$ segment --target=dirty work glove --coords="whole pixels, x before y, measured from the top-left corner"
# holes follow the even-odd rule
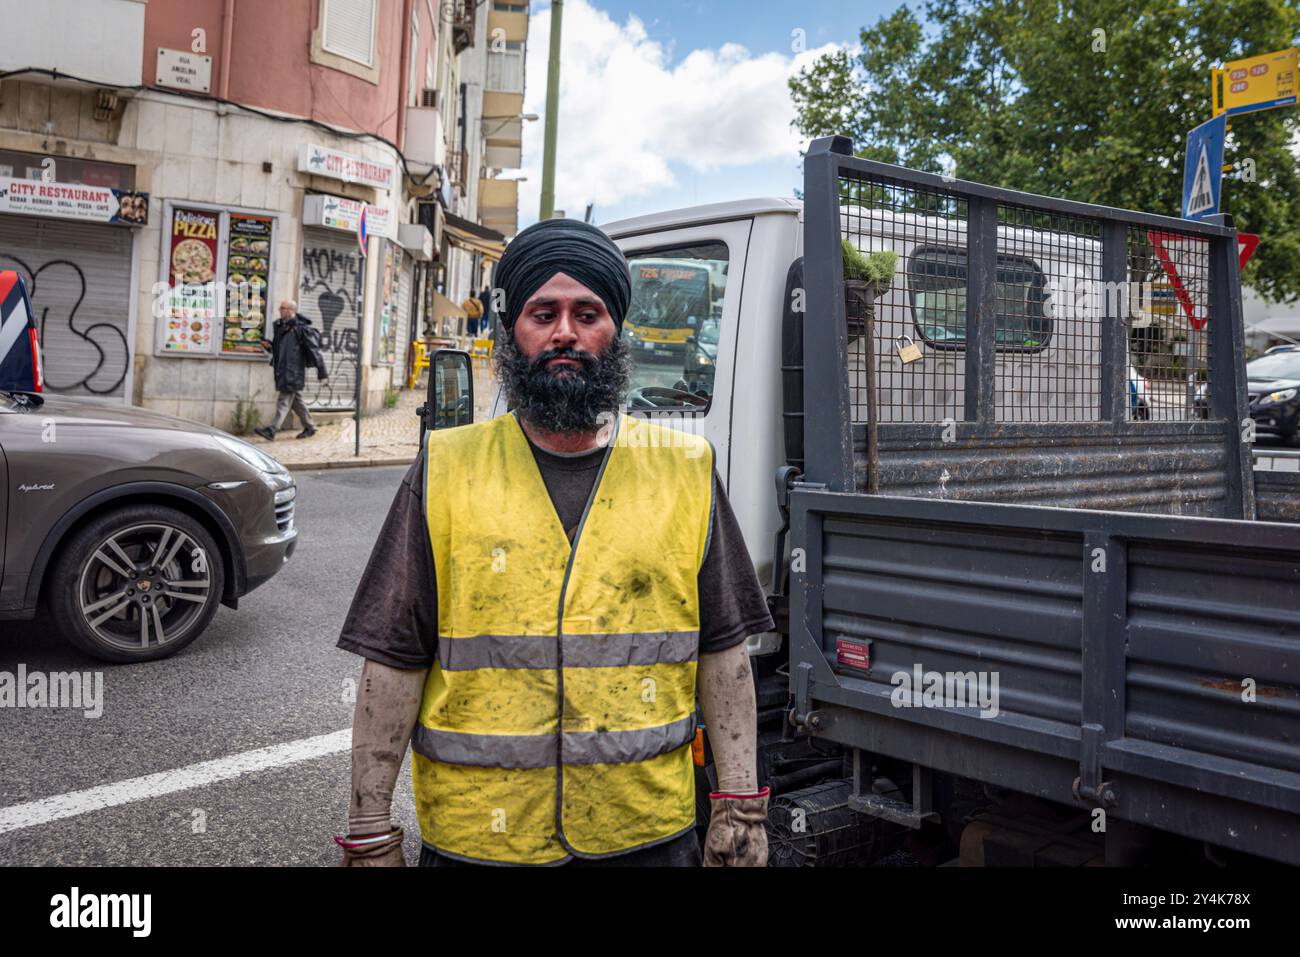
[[[335,840],[343,850],[342,867],[405,867],[405,861],[402,851],[403,830],[398,826],[386,835],[381,834],[358,837],[334,837]]]
[[[764,825],[770,791],[767,786],[755,794],[740,794],[712,792],[710,798],[712,810],[704,848],[704,867],[766,867],[768,855],[767,837]]]

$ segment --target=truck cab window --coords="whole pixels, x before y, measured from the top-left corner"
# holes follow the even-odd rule
[[[966,336],[966,254],[964,250],[929,247],[914,249],[908,264],[910,296],[916,330],[922,338],[936,348],[964,348]],[[999,349],[1038,350],[1044,348],[1051,335],[1051,318],[1045,313],[1046,281],[1042,272],[1032,260],[1017,256],[999,255],[997,259],[996,294],[996,342]]]
[[[632,279],[632,298],[622,331],[634,366],[628,404],[630,411],[661,409],[706,411],[712,397],[728,271],[728,251],[725,243],[717,242],[634,253],[628,258]]]

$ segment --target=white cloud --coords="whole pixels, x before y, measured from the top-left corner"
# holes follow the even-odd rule
[[[649,38],[642,21],[633,14],[622,26],[584,0],[571,0],[564,5],[555,207],[579,218],[589,202],[605,208],[620,202],[678,186],[677,170],[705,173],[788,157],[793,165],[805,143],[790,125],[794,115],[787,84],[789,77],[819,56],[836,48],[834,44],[796,54],[765,53],[755,56],[739,44],[727,43],[716,49],[695,49],[673,66],[663,45]],[[545,116],[550,10],[534,13],[530,25],[524,112]],[[523,183],[520,190],[521,221],[535,220],[540,197],[543,121],[525,124]]]

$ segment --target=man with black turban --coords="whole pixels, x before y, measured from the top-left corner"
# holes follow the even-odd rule
[[[631,295],[630,271],[621,250],[597,227],[570,220],[545,220],[519,233],[497,266],[491,306],[502,324],[493,357],[511,413],[473,425],[428,433],[425,452],[408,473],[370,558],[337,645],[366,657],[354,715],[352,788],[347,836],[338,838],[347,866],[403,865],[403,831],[389,817],[395,781],[409,740],[423,866],[518,865],[764,866],[768,788],[757,789],[755,699],[745,639],[774,626],[705,439],[622,414],[631,368],[621,331]],[[705,750],[696,725],[697,691],[717,776],[703,853],[696,836],[695,761]]]

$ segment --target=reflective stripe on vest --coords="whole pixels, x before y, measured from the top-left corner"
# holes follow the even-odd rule
[[[713,456],[706,440],[620,415],[572,545],[564,533],[523,432],[512,414],[478,424],[427,434],[425,506],[438,590],[438,659],[430,671],[412,741],[415,796],[424,843],[463,858],[516,863],[551,863],[572,855],[603,857],[672,837],[694,825],[694,772],[689,745],[694,735],[699,616],[697,579],[707,545],[712,501]]]
[[[564,662],[567,667],[613,667],[694,661],[698,653],[698,631],[665,633],[564,635]],[[549,636],[543,641],[536,636],[479,635],[465,638],[439,638],[438,659],[442,670],[468,670],[484,668],[523,668],[554,669],[558,667],[558,649]]]
[[[559,735],[485,735],[443,731],[417,726],[412,739],[413,750],[429,759],[454,764],[519,769],[554,767],[557,763],[557,747],[563,746],[564,764],[610,764],[643,761],[680,747],[693,739],[697,727],[693,714],[670,724],[638,730],[602,732],[566,732]]]

